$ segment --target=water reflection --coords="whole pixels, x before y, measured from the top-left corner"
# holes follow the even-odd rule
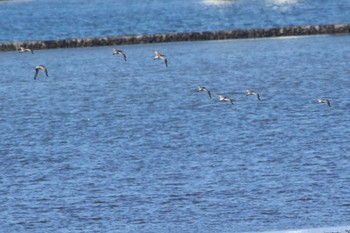
[[[237,0],[203,0],[202,2],[206,5],[218,6],[229,5],[233,4],[237,2]],[[300,0],[265,0],[266,3],[270,5],[274,5],[281,6],[291,5],[299,3]]]
[[[266,1],[268,4],[279,5],[277,6],[290,5],[296,4],[300,1],[298,0],[268,0]]]
[[[299,0],[266,0],[266,4],[271,7],[273,8],[271,9],[282,11],[288,11],[293,6],[299,3],[301,1]]]
[[[203,2],[205,5],[218,6],[230,5],[234,3],[236,1],[234,0],[203,0]]]

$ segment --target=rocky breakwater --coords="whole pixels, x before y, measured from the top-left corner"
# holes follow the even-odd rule
[[[134,36],[115,36],[111,37],[89,38],[68,39],[20,42],[0,43],[0,51],[11,51],[18,50],[19,47],[23,47],[30,48],[34,50],[42,49],[63,48],[85,47],[100,46],[122,45],[133,44],[155,43],[168,42],[188,41],[211,40],[238,39],[271,37],[292,36],[314,35],[329,34],[339,34],[350,33],[350,24],[336,24],[334,25],[299,26],[294,27],[259,29],[237,30],[209,31],[207,32],[194,32],[184,33],[162,34],[146,35]]]

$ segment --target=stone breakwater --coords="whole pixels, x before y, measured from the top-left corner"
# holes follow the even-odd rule
[[[350,33],[350,24],[336,24],[334,25],[297,26],[295,27],[259,29],[237,30],[210,31],[206,32],[193,32],[183,33],[161,34],[145,35],[133,36],[116,36],[110,37],[88,38],[67,39],[57,40],[32,41],[24,42],[18,42],[0,43],[0,51],[9,51],[18,50],[20,46],[37,50],[41,49],[64,48],[85,47],[100,46],[122,45],[135,44],[153,43],[170,42],[189,41],[212,40],[238,39],[257,38],[264,38],[271,37],[292,36],[318,35],[327,34],[339,34]]]

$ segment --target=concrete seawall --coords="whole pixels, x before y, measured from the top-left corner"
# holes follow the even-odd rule
[[[237,30],[210,31],[208,32],[194,32],[184,33],[162,34],[146,35],[134,36],[115,36],[111,37],[89,38],[68,39],[20,42],[0,43],[0,51],[11,51],[18,50],[19,46],[30,48],[36,50],[41,49],[64,48],[84,47],[117,45],[138,44],[151,43],[170,42],[189,41],[212,40],[237,39],[252,38],[278,37],[285,36],[319,35],[324,34],[341,34],[350,33],[350,24],[336,24],[334,25],[299,26],[293,27],[279,28],[259,29]]]

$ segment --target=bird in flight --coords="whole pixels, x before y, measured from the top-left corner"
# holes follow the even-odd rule
[[[255,91],[251,90],[246,90],[246,95],[256,95],[256,97],[259,101],[260,99],[261,101],[259,93]]]
[[[48,72],[45,66],[44,65],[40,65],[35,67],[35,72],[34,79],[35,81],[37,77],[40,70],[44,70],[43,71],[48,78]]]
[[[218,95],[219,99],[219,101],[229,102],[229,103],[233,104],[235,101],[233,99],[226,97],[222,95]]]
[[[152,59],[154,60],[159,59],[163,61],[168,68],[168,61],[166,57],[164,56],[166,55],[160,54],[158,51],[154,50],[153,51],[155,55],[156,56]]]
[[[19,47],[19,51],[20,53],[27,52],[32,52],[30,53],[34,54],[32,49],[21,47]]]
[[[198,90],[197,88],[198,93],[200,91],[208,92],[207,93],[209,97],[210,98],[211,98],[211,94],[209,90],[206,88],[202,86],[198,86]]]
[[[331,107],[330,101],[326,99],[318,99],[317,102],[319,103],[329,105],[327,106]]]
[[[112,49],[113,51],[113,55],[122,55],[124,59],[124,61],[127,61],[127,58],[125,54],[122,50],[119,50],[114,48]]]

